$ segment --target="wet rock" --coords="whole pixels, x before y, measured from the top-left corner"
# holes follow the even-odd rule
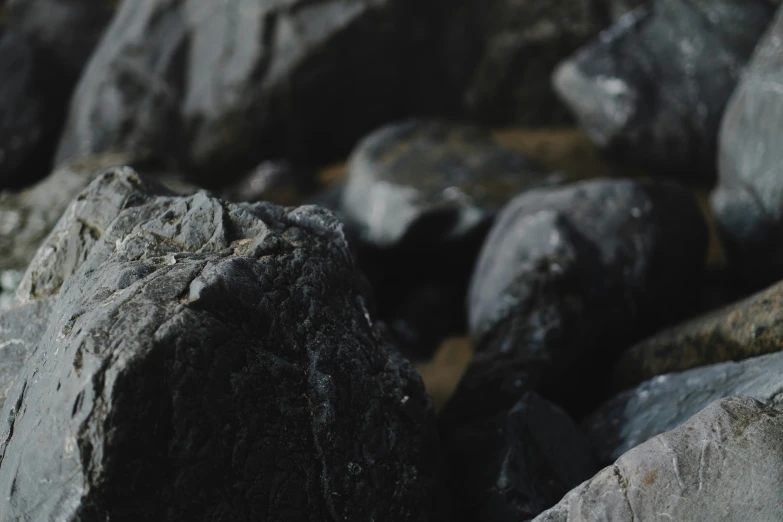
[[[317,186],[314,174],[303,168],[294,166],[285,160],[263,162],[235,183],[222,191],[223,198],[231,201],[248,202],[265,201],[276,204],[290,206],[300,205]]]
[[[403,344],[411,346],[410,352],[428,356],[440,338],[465,332],[464,296],[475,259],[491,222],[504,204],[516,194],[529,188],[553,183],[559,180],[516,152],[499,145],[481,128],[438,120],[412,120],[382,127],[362,140],[352,154],[340,209],[345,220],[358,234],[360,264],[370,279],[378,299],[380,316],[395,328]]]
[[[436,110],[444,96],[425,64],[431,64],[424,42],[437,15],[435,7],[408,0],[314,2],[239,0],[206,4],[200,0],[146,0],[123,3],[88,65],[73,100],[69,121],[58,151],[59,161],[77,154],[116,149],[145,151],[155,157],[170,157],[175,151],[196,180],[211,187],[232,181],[268,158],[287,157],[310,164],[344,155],[362,135],[381,123],[421,110]]]
[[[6,12],[8,26],[23,34],[54,63],[58,65],[74,82],[87,61],[114,12],[117,2],[108,0],[7,0]]]
[[[783,410],[783,382],[780,378],[783,367],[783,353],[775,353],[738,362],[730,362],[702,367],[682,372],[658,376],[614,397],[594,412],[586,422],[586,430],[596,451],[602,462],[610,462],[632,448],[665,431],[675,428],[713,401],[723,398],[738,395],[751,397],[779,410]]]
[[[756,290],[783,278],[783,244],[780,240],[783,235],[783,187],[778,171],[781,155],[778,138],[783,127],[783,95],[780,90],[783,80],[783,59],[781,39],[783,35],[783,11],[780,10],[759,43],[742,80],[733,94],[721,126],[719,156],[719,185],[711,197],[711,203],[730,263],[742,285],[749,290]]]
[[[201,192],[189,197],[175,197],[124,167],[102,174],[74,201],[57,228],[77,231],[82,210],[93,207],[92,235],[74,234],[50,255],[63,261],[34,260],[27,275],[40,288],[51,266],[69,267],[56,272],[64,279],[37,350],[25,364],[3,407],[3,458],[0,464],[1,518],[105,520],[327,520],[427,521],[436,453],[431,404],[415,371],[384,339],[365,306],[365,290],[346,247],[340,224],[331,214],[316,207],[284,208],[265,203],[230,205]],[[57,230],[48,241],[57,244]]]
[[[783,414],[746,397],[734,397],[714,402],[678,428],[663,434],[627,452],[614,463],[567,494],[559,504],[536,518],[536,522],[569,522],[601,520],[606,522],[661,519],[686,520],[775,520],[780,518],[783,482],[780,469],[783,464],[780,442],[783,438]]]
[[[472,120],[495,124],[515,123],[527,126],[553,125],[570,121],[570,115],[554,93],[549,78],[557,64],[628,10],[641,4],[643,0],[601,0],[593,2],[574,0],[554,2],[543,0],[519,2],[511,0],[480,0],[455,3],[448,12],[449,24],[445,39],[445,62],[464,109]]]
[[[776,3],[768,0],[721,0],[711,1],[657,0],[648,7],[636,10],[619,20],[615,25],[558,67],[553,77],[555,89],[576,115],[595,144],[609,149],[620,158],[639,164],[649,171],[696,180],[714,179],[718,131],[722,114],[743,68],[774,12]]]
[[[508,352],[527,363],[542,366],[542,393],[562,405],[592,400],[604,385],[606,367],[629,342],[651,332],[663,323],[682,317],[695,302],[704,266],[707,246],[707,229],[695,199],[689,191],[672,182],[617,180],[592,180],[562,187],[531,190],[515,198],[502,212],[485,242],[471,282],[469,301],[470,330],[477,350],[490,353]]]
[[[726,361],[736,361],[780,350],[783,343],[783,282],[748,298],[660,333],[634,346],[625,352],[615,368],[614,379],[617,389],[626,388],[658,375]]]
[[[66,103],[67,89],[62,87],[56,70],[51,69],[23,36],[0,27],[0,113],[0,189],[17,188],[33,183],[48,173],[59,127],[63,120]]]
[[[464,520],[487,521],[516,521],[529,519],[555,504],[566,492],[591,476],[598,469],[593,460],[589,442],[565,412],[529,390],[529,377],[526,371],[502,364],[499,357],[489,358],[480,354],[468,370],[457,391],[441,414],[440,425],[445,456],[447,482],[453,491]]]

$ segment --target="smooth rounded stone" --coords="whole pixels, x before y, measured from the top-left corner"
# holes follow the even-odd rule
[[[638,520],[725,520],[762,521],[779,520],[783,514],[783,474],[779,471],[783,465],[783,414],[747,397],[732,397],[712,403],[679,427],[662,434],[622,455],[617,461],[567,494],[559,504],[536,518],[534,522],[630,522]]]
[[[617,395],[598,408],[585,422],[585,429],[601,462],[610,462],[632,448],[667,430],[675,428],[710,403],[721,398],[738,395],[751,397],[779,410],[783,410],[783,353],[778,353],[752,358],[739,362],[728,362],[656,377]]]
[[[513,123],[526,126],[562,124],[571,121],[568,111],[558,99],[550,84],[550,77],[557,64],[625,13],[645,0],[563,0],[555,2],[547,0],[474,0],[451,5],[448,16],[449,23],[444,41],[444,61],[463,108],[472,120],[494,125]]]
[[[265,203],[230,204],[202,192],[186,197],[176,197],[127,168],[115,168],[103,174],[76,198],[57,227],[74,230],[82,210],[92,206],[99,237],[74,236],[51,254],[64,266],[76,258],[57,295],[44,335],[14,384],[3,407],[2,458],[0,462],[0,519],[137,520],[426,521],[432,494],[437,451],[433,411],[418,374],[383,338],[365,305],[365,288],[348,251],[340,223],[328,212],[313,206],[286,208]]]
[[[0,27],[0,111],[0,189],[17,188],[33,183],[48,173],[58,130],[64,116],[64,108],[67,104],[67,88],[63,88],[57,72],[50,67],[23,36]]]
[[[394,248],[424,246],[432,248],[440,243],[458,241],[486,226],[507,201],[520,192],[533,187],[554,183],[559,178],[548,175],[543,168],[518,153],[496,143],[489,133],[478,127],[441,120],[410,120],[384,126],[367,136],[356,146],[349,161],[348,179],[343,193],[342,208],[345,215],[359,226],[362,241],[379,248]]]
[[[734,361],[778,351],[783,347],[783,282],[764,291],[704,316],[663,331],[635,345],[625,352],[615,367],[613,380],[616,389],[627,388],[655,376],[721,362]]]
[[[721,126],[719,149],[719,184],[711,196],[711,203],[729,261],[745,288],[754,291],[783,278],[783,180],[779,172],[781,153],[778,140],[783,128],[783,11],[779,11],[758,45],[728,106]]]
[[[114,13],[117,2],[109,0],[7,0],[5,8],[8,26],[28,37],[33,44],[47,55],[75,81],[87,61]]]
[[[776,2],[768,0],[656,0],[648,7],[640,8],[623,17],[613,26],[558,67],[553,76],[555,90],[571,109],[596,145],[609,149],[618,157],[644,167],[647,171],[694,180],[712,180],[715,176],[718,133],[723,112],[750,55],[774,13]]]
[[[529,390],[530,382],[529,373],[498,357],[488,357],[480,353],[467,371],[456,392],[441,414],[439,420],[445,463],[445,478],[454,495],[464,520],[494,522],[528,520],[558,502],[566,492],[594,474],[598,469],[593,459],[589,441],[564,411]]]
[[[313,192],[316,186],[315,175],[302,167],[296,167],[286,160],[271,161],[271,159],[260,164],[235,183],[225,188],[221,191],[223,199],[239,202],[248,202],[265,201],[279,205],[294,206],[302,204],[308,195]]]
[[[433,75],[437,73],[425,48],[433,21],[438,21],[435,7],[410,0],[341,0],[330,2],[311,2],[303,0],[235,0],[216,2],[197,0],[142,0],[123,2],[92,57],[73,97],[69,119],[57,156],[59,161],[75,155],[110,150],[145,150],[154,157],[178,157],[200,184],[229,183],[267,158],[287,157],[311,164],[344,156],[362,135],[381,123],[421,110],[434,110],[444,98]]]
[[[530,190],[511,201],[499,216],[484,245],[471,282],[469,298],[470,329],[477,350],[490,353],[508,352],[526,363],[540,365],[547,377],[542,379],[543,395],[560,403],[591,400],[592,394],[600,393],[613,358],[632,341],[649,334],[658,326],[680,318],[696,303],[707,251],[707,229],[694,196],[679,184],[667,181],[595,180],[570,184],[564,187]]]

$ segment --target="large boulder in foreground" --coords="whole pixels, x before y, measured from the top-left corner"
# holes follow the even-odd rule
[[[665,431],[675,428],[713,401],[723,398],[738,395],[751,397],[779,410],[783,410],[783,381],[780,377],[783,373],[783,351],[738,362],[729,362],[707,366],[686,371],[658,376],[615,396],[592,413],[585,423],[585,428],[602,463],[610,462],[632,448]]]
[[[516,197],[500,214],[482,250],[471,283],[469,307],[471,333],[477,350],[491,353],[512,352],[523,362],[539,366],[546,375],[541,384],[567,400],[583,400],[603,387],[607,367],[626,345],[668,320],[673,320],[688,310],[688,296],[696,296],[703,273],[707,243],[707,230],[693,194],[674,182],[619,180],[592,180],[557,188],[535,189]]]
[[[126,167],[103,173],[76,199],[45,244],[21,284],[57,298],[39,343],[17,378],[4,403],[0,469],[0,519],[93,520],[275,520],[426,521],[435,456],[434,425],[430,402],[414,369],[385,342],[365,305],[365,288],[357,274],[339,223],[330,212],[313,207],[285,208],[263,203],[234,205],[201,193],[179,198],[147,182]],[[93,205],[97,219],[74,228],[81,210]]]
[[[610,150],[620,158],[636,163],[649,172],[698,180],[712,180],[715,175],[718,130],[723,112],[744,66],[775,11],[776,2],[769,0],[656,0],[622,18],[611,28],[560,66],[552,77],[556,90],[576,115],[595,144]]]
[[[783,466],[783,414],[747,397],[733,397],[712,403],[681,426],[657,437],[629,451],[608,467],[567,494],[559,504],[536,518],[534,522],[630,522],[638,520],[727,520],[760,521],[779,520],[783,514],[783,475],[780,471]]]
[[[780,166],[783,159],[779,138],[783,129],[783,9],[776,16],[755,51],[742,80],[733,94],[721,126],[719,149],[719,183],[711,198],[712,209],[725,246],[728,259],[743,286],[751,291],[783,279],[783,178],[780,174]]]

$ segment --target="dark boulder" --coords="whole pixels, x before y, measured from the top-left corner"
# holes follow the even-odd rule
[[[659,376],[649,380],[632,389],[620,393],[599,407],[585,422],[585,429],[601,462],[605,464],[612,461],[630,449],[665,431],[675,428],[712,402],[722,398],[738,395],[751,397],[779,410],[783,410],[783,353],[778,353],[752,358],[739,362],[727,362]]]
[[[743,78],[732,97],[721,125],[719,159],[719,185],[711,197],[711,203],[725,246],[728,259],[742,286],[747,290],[755,290],[783,279],[783,178],[780,174],[781,151],[779,145],[779,138],[783,129],[783,13],[780,10],[756,49]]]
[[[597,471],[588,441],[571,419],[560,409],[529,390],[530,378],[528,373],[497,356],[486,357],[481,353],[469,368],[454,395],[441,414],[439,422],[444,451],[445,475],[464,520],[487,522],[528,520],[558,502],[566,492],[588,478]]]
[[[561,404],[585,401],[586,407],[605,384],[608,364],[631,342],[667,322],[680,318],[696,303],[706,256],[707,230],[695,198],[689,191],[672,182],[617,180],[593,180],[555,188],[531,190],[515,198],[499,216],[483,248],[471,282],[469,305],[470,327],[477,351],[493,353],[510,352],[525,363],[540,365],[546,377],[542,378],[542,393]]]
[[[58,71],[50,66],[22,35],[0,28],[0,98],[0,189],[19,188],[33,183],[49,172],[59,129],[62,124],[67,103],[68,87],[64,86]]]
[[[57,296],[41,340],[12,387],[4,404],[0,469],[0,519],[107,520],[274,520],[427,521],[436,456],[434,421],[430,401],[415,370],[385,341],[365,305],[365,291],[346,246],[340,223],[329,213],[316,207],[284,208],[265,203],[230,204],[201,193],[179,198],[123,167],[100,175],[72,204],[42,249],[51,253],[34,259],[22,287]]]
[[[626,351],[615,366],[613,379],[616,389],[628,388],[654,376],[727,361],[737,361],[760,355],[778,351],[783,347],[783,282],[760,293],[659,333],[637,344]]]
[[[234,180],[265,159],[285,157],[312,164],[344,155],[363,134],[385,121],[418,112],[435,110],[444,97],[437,85],[425,43],[438,14],[434,6],[411,0],[349,1],[326,2],[237,0],[205,3],[201,0],[139,0],[122,4],[87,67],[72,102],[69,121],[58,152],[59,161],[77,154],[115,149],[144,151],[155,157],[179,156],[195,179],[212,188]]]
[[[662,434],[622,455],[617,461],[567,494],[559,504],[536,518],[534,522],[575,522],[579,521],[626,522],[637,520],[740,520],[764,521],[780,519],[783,500],[783,475],[779,472],[783,464],[783,414],[746,397],[732,397],[712,403],[676,429]]]
[[[637,164],[650,172],[696,180],[710,180],[715,178],[718,133],[722,114],[745,64],[774,13],[776,3],[770,0],[656,0],[648,7],[639,9],[620,19],[615,25],[558,67],[553,79],[556,90],[576,115],[595,144],[609,149],[618,157]]]

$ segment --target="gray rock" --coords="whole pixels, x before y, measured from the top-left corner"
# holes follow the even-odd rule
[[[5,270],[0,273],[0,312],[12,306],[14,296],[24,275],[24,272],[20,270]]]
[[[783,517],[783,476],[780,471],[782,465],[783,414],[746,397],[733,397],[712,403],[677,429],[667,432],[627,452],[614,463],[566,495],[559,504],[536,518],[535,522],[580,522],[584,521],[627,522],[643,520],[739,520],[756,522],[779,520]]]
[[[94,221],[84,224],[93,234],[75,234],[49,255],[63,261],[34,260],[27,275],[45,273],[48,267],[68,267],[56,273],[64,280],[40,342],[20,373],[3,407],[0,472],[0,518],[63,520],[273,520],[426,521],[436,454],[432,408],[418,375],[384,340],[364,305],[365,293],[336,218],[318,207],[283,208],[264,203],[236,205],[220,201],[203,192],[187,197],[174,197],[124,167],[101,174],[73,203],[58,226],[61,231],[78,229],[81,210],[93,208]]]
[[[560,400],[586,400],[605,384],[606,366],[630,341],[689,311],[689,297],[697,295],[706,257],[707,229],[693,194],[673,182],[618,180],[594,180],[553,188],[531,190],[515,198],[501,213],[484,245],[471,282],[469,298],[470,329],[477,351],[514,353],[522,361],[540,366],[549,377],[541,380]]]
[[[75,81],[87,61],[114,12],[116,2],[104,0],[7,0],[6,7],[8,26],[28,37],[35,46],[43,51]]]
[[[279,0],[238,0],[205,3],[201,0],[142,0],[123,3],[88,65],[72,102],[70,117],[58,153],[58,160],[81,154],[112,149],[145,151],[155,157],[179,156],[200,181],[229,182],[268,158],[289,157],[305,162],[345,153],[362,134],[390,119],[437,104],[443,95],[427,81],[422,41],[429,33],[431,7],[409,0],[315,2]]]
[[[757,48],[738,87],[732,96],[721,125],[719,155],[719,185],[711,197],[711,203],[730,263],[747,289],[753,290],[783,279],[783,185],[779,171],[781,153],[778,139],[783,128],[783,95],[780,90],[783,83],[783,11],[779,11]]]
[[[444,60],[463,107],[472,120],[495,125],[513,123],[529,126],[560,124],[570,121],[570,115],[551,88],[550,77],[557,64],[625,13],[645,0],[562,0],[555,2],[547,0],[470,0],[463,2],[453,2],[445,16],[449,22],[445,39]]]
[[[714,179],[718,132],[722,114],[745,64],[774,13],[775,3],[769,0],[655,0],[648,8],[641,8],[625,16],[597,39],[559,66],[553,77],[555,89],[576,115],[595,144],[609,149],[618,156],[652,172],[695,179]]]
[[[617,395],[603,405],[589,417],[585,425],[594,447],[602,462],[610,462],[632,448],[665,431],[675,428],[708,404],[721,398],[737,395],[749,396],[777,409],[783,409],[783,381],[780,377],[783,371],[783,353],[775,353],[738,362],[728,362],[656,377]]]
[[[49,66],[22,35],[0,28],[0,115],[0,189],[17,188],[34,183],[48,172],[58,129],[64,116],[68,88],[61,85],[56,71],[51,70]]]

